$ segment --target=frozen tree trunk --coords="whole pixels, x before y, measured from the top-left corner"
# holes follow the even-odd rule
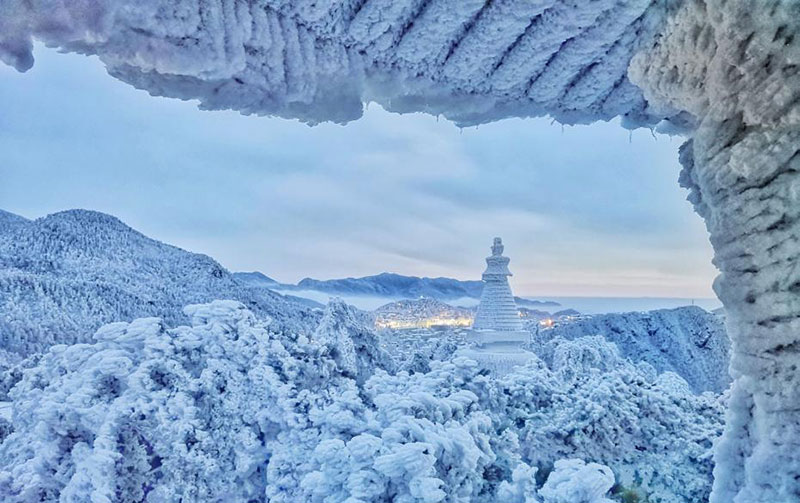
[[[800,259],[800,23],[800,3],[795,0],[687,0],[656,43],[633,60],[630,71],[633,80],[641,86],[653,104],[684,111],[691,138],[681,149],[681,184],[691,190],[689,198],[706,223],[715,252],[714,262],[721,272],[714,286],[727,311],[727,326],[732,344],[731,372],[734,382],[723,436],[716,448],[712,503],[800,502]]]

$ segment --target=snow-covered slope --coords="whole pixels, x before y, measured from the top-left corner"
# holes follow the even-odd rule
[[[5,233],[17,228],[21,226],[25,226],[31,222],[29,220],[21,216],[0,209],[0,232]]]
[[[273,287],[279,285],[277,281],[257,271],[255,272],[233,272],[233,277],[240,282],[251,286],[266,287]]]
[[[235,280],[229,272],[208,256],[193,253],[150,239],[110,215],[84,210],[70,210],[29,221],[5,212],[0,215],[0,348],[24,355],[44,350],[53,343],[83,342],[99,326],[112,321],[123,321],[144,316],[160,316],[170,326],[187,320],[182,311],[183,305],[223,298],[239,300],[255,311],[287,322],[313,325],[318,316],[268,290],[250,288]]]
[[[697,391],[709,390],[719,392],[727,388],[731,380],[728,371],[730,345],[723,322],[719,317],[700,308],[688,306],[677,309],[598,315],[563,324],[539,332],[539,344],[556,337],[574,339],[586,336],[601,335],[618,346],[622,355],[636,361],[644,361],[654,366],[659,372],[672,371],[682,376]]]

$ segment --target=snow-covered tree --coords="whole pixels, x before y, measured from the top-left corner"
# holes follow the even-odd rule
[[[535,360],[498,380],[487,407],[517,426],[523,461],[540,466],[550,466],[559,459],[576,457],[603,463],[612,468],[624,485],[642,487],[653,502],[705,501],[710,490],[713,463],[711,458],[713,443],[721,434],[724,403],[720,396],[709,393],[695,395],[685,380],[670,371],[658,375],[648,363],[635,364],[619,356],[616,346],[601,337],[586,337],[573,340],[554,339],[544,353],[545,360]]]
[[[236,301],[217,301],[184,308],[190,324],[169,329],[163,319],[147,318],[107,325],[96,332],[91,344],[55,345],[27,369],[9,394],[13,402],[13,429],[0,446],[0,500],[11,502],[170,502],[205,501],[359,503],[512,502],[561,503],[578,494],[588,503],[601,503],[614,481],[612,470],[624,481],[635,478],[652,493],[652,501],[692,501],[708,492],[710,439],[719,431],[719,411],[708,397],[696,397],[679,377],[647,371],[620,358],[614,346],[598,338],[562,342],[547,361],[537,359],[498,380],[467,358],[430,362],[429,372],[393,372],[373,332],[360,322],[358,313],[337,300],[331,303],[312,338],[286,331],[280,323],[260,319]],[[587,460],[563,462],[562,458]]]
[[[623,357],[649,363],[659,372],[671,371],[681,375],[696,392],[711,391],[719,393],[727,389],[731,381],[728,371],[730,343],[721,317],[695,306],[686,306],[674,309],[664,309],[644,312],[613,313],[589,316],[569,323],[558,324],[549,330],[533,330],[536,341],[532,346],[536,352],[551,339],[557,338],[570,339],[599,335],[616,344]]]
[[[346,375],[353,377],[361,384],[378,368],[394,370],[394,362],[389,354],[379,347],[378,338],[374,331],[369,328],[371,321],[368,317],[340,299],[336,298],[330,301],[318,326],[313,336],[314,340],[325,347],[329,356],[336,362],[338,369]]]

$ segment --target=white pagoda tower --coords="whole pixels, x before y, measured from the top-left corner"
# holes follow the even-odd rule
[[[484,284],[480,302],[472,328],[466,337],[470,347],[459,350],[459,354],[475,360],[482,366],[497,374],[507,373],[515,366],[523,364],[534,356],[531,352],[524,350],[522,346],[530,341],[531,334],[524,330],[512,292],[507,279],[512,275],[508,268],[509,258],[503,255],[504,248],[501,238],[495,238],[492,248],[492,255],[486,258],[487,267],[482,276]]]
[[[503,256],[504,247],[501,238],[496,237],[491,248],[493,254],[486,258],[487,267],[482,276],[484,284],[480,302],[474,322],[473,328],[477,330],[516,331],[522,330],[522,323],[507,278],[512,275],[508,268],[510,258]]]

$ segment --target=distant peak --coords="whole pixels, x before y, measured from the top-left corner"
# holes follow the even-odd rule
[[[13,213],[0,209],[0,221],[22,222],[30,222],[30,220],[17,214]]]
[[[383,278],[388,277],[400,277],[401,275],[396,273],[390,272],[382,272],[371,277],[381,277]],[[403,276],[406,277],[412,277],[410,276]],[[365,277],[369,277],[371,276],[367,276]]]
[[[277,285],[280,283],[272,278],[258,271],[253,271],[251,272],[234,272],[233,275],[238,280],[254,285]]]
[[[47,220],[77,220],[91,222],[105,222],[125,225],[121,220],[114,216],[99,211],[83,209],[70,209],[53,213],[43,218]]]
[[[118,218],[114,216],[94,210],[78,209],[71,209],[54,213],[42,218],[35,220],[39,223],[60,226],[99,230],[109,230],[117,232],[130,232],[140,234]]]

